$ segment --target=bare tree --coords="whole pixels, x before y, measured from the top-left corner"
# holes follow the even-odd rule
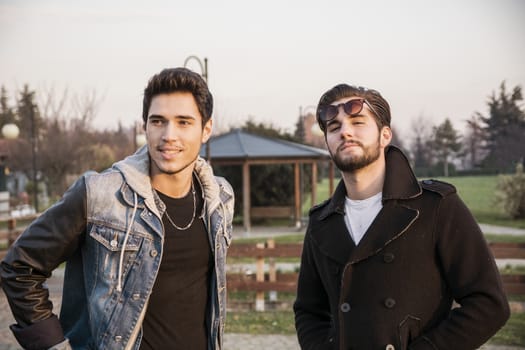
[[[432,163],[432,150],[429,146],[431,141],[431,131],[433,126],[429,119],[420,114],[419,116],[411,121],[411,150],[410,154],[412,159],[414,170],[418,176],[426,175]]]
[[[431,143],[434,152],[438,159],[443,165],[443,173],[445,177],[449,177],[449,161],[461,150],[460,136],[451,123],[449,118],[446,118],[444,122],[433,128],[433,137]]]

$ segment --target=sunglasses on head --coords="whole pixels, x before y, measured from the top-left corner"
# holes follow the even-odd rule
[[[338,115],[339,111],[339,107],[342,106],[345,113],[350,116],[356,116],[360,114],[362,110],[365,103],[366,103],[374,114],[378,115],[373,107],[364,99],[353,99],[343,103],[336,105],[328,105],[323,108],[320,113],[320,117],[321,121],[325,124],[334,119]]]

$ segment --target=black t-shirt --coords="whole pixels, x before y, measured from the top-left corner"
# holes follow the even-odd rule
[[[190,227],[185,230],[180,230],[174,227],[165,213],[162,219],[165,231],[163,256],[157,277],[150,298],[143,325],[143,336],[140,349],[180,349],[205,350],[208,346],[208,336],[207,313],[210,284],[209,279],[214,263],[206,230],[203,221],[200,217],[203,205],[201,190],[198,185],[198,181],[194,179],[196,208],[195,219]],[[194,208],[193,194],[191,190],[184,198],[172,198],[158,192],[159,197],[166,205],[168,215],[178,227],[183,228],[190,222]]]

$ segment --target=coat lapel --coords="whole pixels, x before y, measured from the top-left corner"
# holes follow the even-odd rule
[[[324,219],[321,225],[316,224],[311,227],[312,237],[321,252],[328,257],[338,262],[339,264],[344,265],[347,263],[351,251],[355,249],[355,245],[350,236],[346,228],[344,221],[344,216],[335,212],[334,214]]]

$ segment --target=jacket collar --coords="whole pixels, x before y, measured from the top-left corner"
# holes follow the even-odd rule
[[[380,252],[385,246],[405,233],[410,226],[419,216],[419,211],[398,202],[398,200],[414,198],[421,194],[422,190],[404,154],[395,146],[391,146],[386,149],[386,174],[383,189],[383,207],[376,217],[358,246],[354,245],[348,233],[344,222],[346,189],[343,180],[339,183],[330,201],[321,210],[319,214],[319,221],[312,222],[312,236],[323,253],[343,264],[348,263],[356,263]]]
[[[418,181],[411,168],[408,160],[401,150],[395,146],[390,146],[385,149],[385,156],[386,166],[385,179],[382,192],[382,200],[384,205],[388,200],[399,199],[408,199],[417,197],[422,193],[422,189]],[[321,221],[332,214],[336,213],[344,215],[344,211],[346,192],[346,188],[342,179],[335,190],[331,200],[322,210],[320,214]]]
[[[133,205],[133,192],[135,192],[144,199],[145,204],[156,213],[159,205],[151,185],[150,170],[150,159],[147,146],[146,144],[133,154],[114,164],[113,168],[121,173],[125,181],[122,191],[125,200]],[[198,156],[195,166],[194,171],[201,186],[204,199],[207,205],[208,213],[215,209],[219,204],[220,199],[219,195],[220,191],[220,187],[215,180],[211,166],[202,158]],[[132,191],[126,191],[124,187],[128,188]],[[164,206],[160,205],[163,212]]]

